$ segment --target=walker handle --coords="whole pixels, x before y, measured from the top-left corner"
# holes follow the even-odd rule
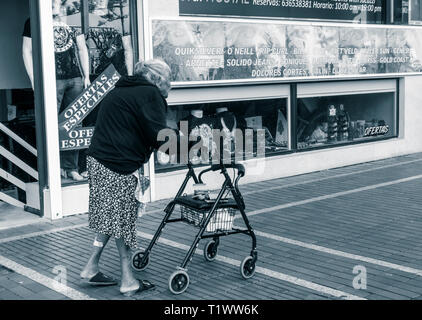
[[[244,166],[241,164],[237,164],[233,163],[231,164],[220,164],[212,165],[211,168],[212,171],[222,170],[224,168],[234,168],[238,170],[238,174],[241,178],[242,177],[244,176],[246,171]]]

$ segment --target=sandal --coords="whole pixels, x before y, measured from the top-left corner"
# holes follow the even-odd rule
[[[130,297],[138,293],[140,293],[147,290],[155,288],[155,285],[150,282],[147,280],[139,280],[139,282],[140,286],[137,289],[128,291],[129,292],[121,292],[124,296],[129,297]]]
[[[105,275],[101,272],[98,272],[97,274],[89,279],[85,278],[82,278],[81,282],[94,286],[108,286],[117,285],[117,281],[110,277]]]

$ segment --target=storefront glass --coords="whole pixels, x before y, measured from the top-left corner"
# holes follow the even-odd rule
[[[189,160],[195,164],[205,164],[215,160],[217,144],[212,134],[212,130],[221,130],[222,136],[220,143],[223,149],[219,155],[223,155],[224,150],[229,150],[231,160],[244,160],[256,157],[267,157],[288,150],[289,132],[287,106],[288,98],[280,98],[276,99],[259,99],[244,101],[229,101],[225,102],[170,106],[167,120],[168,126],[183,131],[182,122],[184,122],[191,140],[190,147],[197,142],[203,141],[209,151],[208,157],[202,158],[200,154],[196,152],[190,153]],[[155,167],[158,172],[183,166],[178,163],[176,156],[172,158],[161,152],[157,152],[155,158]]]
[[[90,80],[94,81],[112,64],[120,75],[132,75],[134,65],[133,40],[131,27],[130,0],[88,0],[88,14],[84,14],[84,19],[88,21],[89,26],[87,36],[87,44],[89,49],[90,69]],[[95,107],[83,120],[82,123],[84,128],[94,128],[99,108]],[[80,150],[79,161],[79,171],[86,174],[86,153],[88,146],[86,145]]]
[[[91,67],[91,75],[94,77],[100,74],[112,63],[119,73],[122,75],[132,74],[133,70],[133,57],[132,40],[130,27],[129,0],[89,0],[89,25],[88,44],[90,53]]]
[[[422,5],[421,0],[410,0],[409,2],[410,6],[409,11],[409,23],[412,24],[422,24]]]
[[[53,27],[56,73],[56,82],[57,110],[59,115],[83,92],[84,88],[88,85],[86,77],[89,73],[88,54],[85,41],[85,36],[82,31],[81,8],[81,0],[71,1],[52,0]],[[63,182],[74,181],[82,181],[83,177],[79,173],[78,166],[79,150],[62,150],[60,153],[60,160],[61,174]]]
[[[109,80],[117,70],[119,75],[131,75],[133,71],[134,60],[133,47],[134,40],[132,36],[131,23],[130,0],[83,0],[73,1],[52,0],[54,27],[57,96],[59,117],[59,129],[61,173],[63,183],[86,182],[87,175],[86,168],[86,152],[93,134],[100,101],[112,88],[113,84]]]
[[[26,203],[26,194],[21,185],[18,185],[9,178],[16,178],[24,183],[28,183],[37,181],[33,175],[24,167],[28,166],[35,171],[37,170],[37,157],[20,144],[16,142],[13,137],[18,136],[34,148],[36,148],[35,129],[34,100],[32,89],[12,89],[10,90],[0,90],[0,109],[1,113],[0,120],[0,124],[2,127],[0,131],[0,144],[2,148],[1,166],[2,176],[7,179],[0,179],[0,191],[9,196],[23,203]],[[9,129],[12,133],[5,131]]]
[[[31,45],[31,38],[25,34],[24,25],[30,14],[29,1],[20,1],[6,0],[1,2],[2,8],[0,12],[0,25],[4,31],[0,37],[0,83],[0,189],[0,205],[7,210],[6,203],[16,206],[22,207],[27,203],[26,188],[26,183],[35,183],[38,179],[36,140],[36,127],[34,101],[34,95],[29,78],[25,70],[25,63],[32,59],[32,53],[29,49],[23,55],[23,45]]]
[[[297,135],[298,149],[301,149],[347,143],[368,141],[383,138],[393,137],[397,135],[396,118],[396,96],[394,92],[384,92],[383,93],[355,94],[302,98],[298,98]]]

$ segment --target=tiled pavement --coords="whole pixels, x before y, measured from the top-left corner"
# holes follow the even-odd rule
[[[183,223],[171,224],[164,229],[161,239],[152,252],[149,267],[138,275],[157,284],[157,290],[137,296],[133,299],[335,299],[352,298],[377,299],[422,299],[422,217],[420,213],[422,206],[422,153],[298,176],[241,186],[251,223],[258,234],[259,259],[255,276],[247,281],[241,278],[238,265],[250,252],[251,240],[243,234],[222,238],[217,261],[207,263],[201,255],[205,239],[201,243],[189,267],[190,285],[186,292],[176,297],[168,291],[168,277],[182,261],[198,230]],[[0,231],[0,299],[75,299],[87,297],[98,299],[123,299],[117,287],[97,288],[80,286],[78,275],[89,254],[93,233],[86,227],[88,215],[79,215],[54,222],[44,221],[23,227]],[[163,217],[161,210],[169,200],[149,204],[148,214],[140,218],[139,233],[141,246],[145,247]],[[118,256],[114,243],[110,242],[107,246],[101,261],[102,271],[117,278],[120,276]],[[353,270],[357,266],[366,267],[366,288],[354,289],[353,280],[358,274]],[[56,278],[58,269],[66,272],[67,288],[58,289],[45,280]],[[242,219],[235,219],[235,225],[242,225]]]

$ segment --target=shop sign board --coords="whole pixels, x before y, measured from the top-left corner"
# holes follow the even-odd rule
[[[67,133],[60,131],[60,150],[74,150],[88,148],[90,144],[94,131],[94,127],[84,127],[82,128],[76,128],[72,130]]]
[[[362,23],[383,23],[385,16],[385,1],[381,0],[179,0],[179,15],[186,15],[232,16],[249,17],[278,18],[336,20],[345,21],[358,21]]]
[[[173,82],[229,81],[285,79],[293,78],[298,79],[316,78],[357,77],[364,75],[407,74],[422,72],[422,29],[401,27],[367,26],[336,26],[264,22],[248,23],[241,22],[210,21],[152,20],[152,53],[154,58],[161,58],[171,66]]]
[[[59,116],[59,132],[60,150],[74,150],[88,148],[94,131],[94,127],[81,128],[81,123],[88,115],[114,87],[117,82],[120,78],[120,74],[116,70],[112,63],[104,72],[95,79],[88,88],[86,88]]]
[[[385,126],[375,126],[366,128],[364,134],[365,137],[382,135],[386,135],[389,131],[389,126],[387,125],[383,125]]]

